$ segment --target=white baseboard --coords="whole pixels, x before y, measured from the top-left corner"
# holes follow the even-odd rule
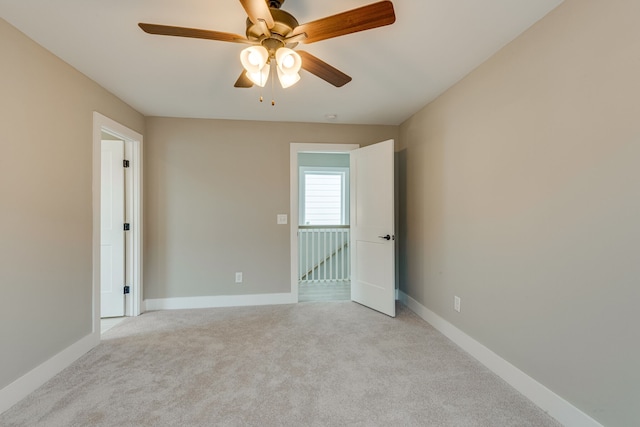
[[[399,292],[399,300],[419,316],[452,341],[471,355],[546,412],[567,427],[603,427],[601,424],[543,385],[456,327],[403,292]]]
[[[0,413],[4,412],[24,398],[60,372],[100,343],[100,336],[99,332],[90,334],[68,347],[5,387],[0,390]]]
[[[298,302],[296,297],[290,293],[282,293],[278,294],[262,294],[240,295],[207,296],[195,297],[186,297],[143,300],[143,306],[144,311],[183,309],[208,308],[268,305],[293,304]]]

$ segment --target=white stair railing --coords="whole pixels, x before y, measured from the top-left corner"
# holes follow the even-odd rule
[[[349,236],[349,226],[299,226],[298,238],[299,248],[299,276],[300,283],[307,283],[335,281],[348,281],[350,277]]]

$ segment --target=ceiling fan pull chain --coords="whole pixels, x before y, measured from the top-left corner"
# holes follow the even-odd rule
[[[272,67],[270,71],[271,71],[272,76],[271,77],[271,84],[272,100],[271,105],[274,106],[275,106],[274,93],[274,85],[275,73],[274,68],[276,68],[277,67]]]
[[[260,91],[260,95],[259,99],[260,103],[263,103],[263,89],[264,85],[259,85]],[[262,79],[262,72],[261,74],[261,81]]]
[[[259,85],[260,89],[260,103],[264,102],[263,101],[263,90],[264,84],[262,82],[263,75],[261,72],[260,75],[261,85]]]

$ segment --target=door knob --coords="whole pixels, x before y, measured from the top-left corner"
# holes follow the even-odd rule
[[[387,240],[387,241],[392,239],[392,236],[391,236],[388,234],[384,236],[378,236],[379,238]]]

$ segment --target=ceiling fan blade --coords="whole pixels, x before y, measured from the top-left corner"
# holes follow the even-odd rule
[[[306,33],[308,37],[302,42],[307,44],[331,38],[393,24],[395,21],[395,15],[393,5],[391,1],[381,1],[362,7],[358,8],[298,26],[293,30],[292,35]]]
[[[148,34],[185,37],[203,39],[222,41],[229,42],[254,44],[242,36],[237,34],[229,33],[207,30],[182,27],[170,26],[156,24],[142,23],[138,23],[139,27]]]
[[[268,5],[265,0],[239,0],[245,10],[250,20],[254,24],[258,24],[260,20],[264,21],[269,29],[273,28],[275,24]]]
[[[253,86],[253,82],[246,76],[246,72],[244,69],[233,86],[239,88],[250,88]]]
[[[302,60],[302,68],[333,85],[337,87],[341,87],[350,82],[352,78],[344,73],[305,51],[295,50],[300,56]]]

